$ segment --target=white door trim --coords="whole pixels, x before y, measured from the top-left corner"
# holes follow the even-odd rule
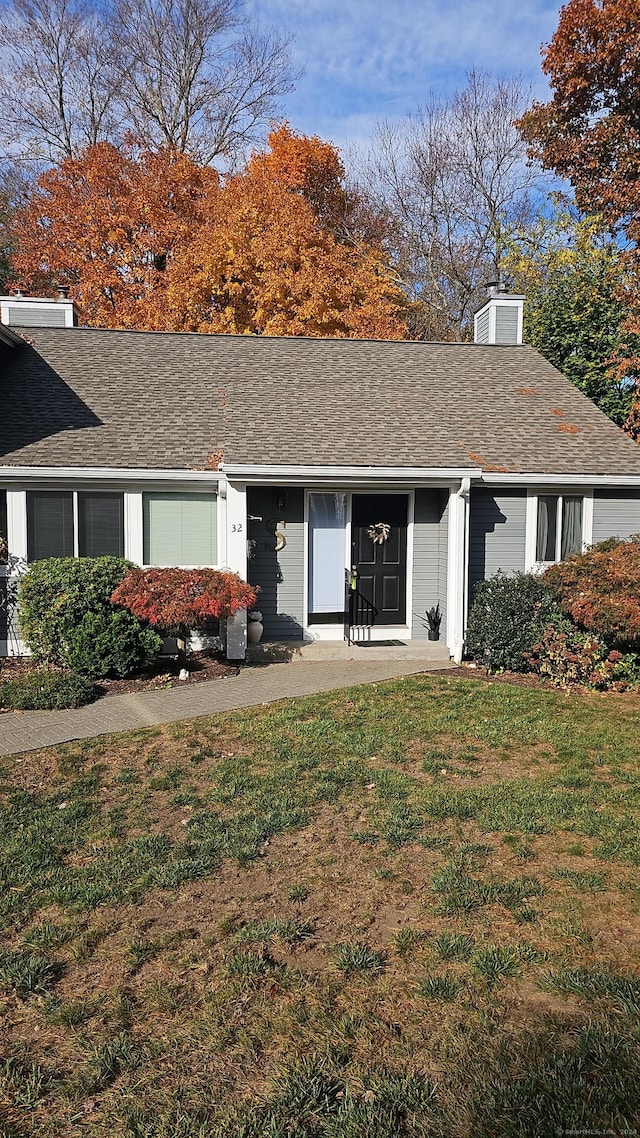
[[[344,554],[345,571],[351,567],[351,531],[353,494],[368,494],[401,495],[407,498],[406,591],[406,625],[394,627],[383,626],[371,630],[368,638],[375,641],[393,638],[411,639],[412,626],[413,572],[415,507],[415,488],[389,488],[375,485],[370,487],[362,486],[353,491],[343,486],[306,487],[304,492],[303,555],[304,575],[303,626],[306,639],[342,641],[344,637],[343,625],[309,624],[309,496],[314,493],[345,493],[346,499],[345,547]]]

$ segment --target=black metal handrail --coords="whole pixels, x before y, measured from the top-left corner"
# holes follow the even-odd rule
[[[355,566],[350,570],[345,570],[345,608],[344,637],[348,644],[354,643],[353,628],[372,628],[379,610],[358,590],[358,574]]]

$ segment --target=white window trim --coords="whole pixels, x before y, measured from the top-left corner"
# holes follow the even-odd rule
[[[109,487],[74,488],[66,487],[56,487],[54,492],[71,493],[72,497],[73,539],[73,556],[76,560],[80,557],[79,546],[79,496],[82,493],[117,495],[123,496],[123,556],[127,558],[127,495],[122,489]],[[27,501],[27,491],[24,491],[24,541],[24,556],[27,557],[27,514],[28,510]],[[48,492],[50,487],[28,487],[36,492]]]
[[[536,561],[538,497],[558,496],[562,502],[565,497],[581,497],[583,502],[582,517],[582,550],[584,551],[592,544],[593,528],[593,488],[573,487],[565,485],[528,488],[527,493],[525,554],[525,572],[542,573],[545,569],[561,560],[560,555],[562,505],[560,505],[556,539],[557,558],[554,562]]]
[[[160,566],[155,563],[144,562],[144,494],[163,493],[172,493],[185,495],[204,492],[192,487],[175,489],[164,485],[159,487],[145,486],[143,490],[125,493],[125,556],[143,569],[156,568],[177,568],[190,570],[203,569],[221,569],[225,562],[224,551],[226,544],[226,501],[221,508],[220,502],[223,497],[217,487],[213,494],[216,504],[215,518],[216,530],[216,564],[178,564],[170,566]],[[127,498],[138,499],[132,509],[132,523],[139,528],[132,535],[132,550],[135,549],[136,556],[127,552],[127,525],[126,521],[127,505]],[[244,574],[240,574],[246,581],[246,568]],[[221,518],[225,519],[221,528]]]

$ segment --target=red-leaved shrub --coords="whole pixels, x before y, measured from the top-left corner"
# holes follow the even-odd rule
[[[584,686],[603,691],[611,690],[620,692],[637,689],[640,684],[640,668],[636,654],[623,654],[616,650],[611,650],[595,635],[569,628],[562,629],[550,624],[539,641],[527,656],[530,667],[548,680],[555,686],[567,689],[578,686]]]
[[[211,618],[225,618],[256,604],[257,591],[235,574],[213,569],[154,568],[146,570],[135,568],[129,571],[111,595],[111,603],[127,609],[139,618],[174,635],[184,639],[191,628],[202,628]]]
[[[609,645],[618,644],[636,647],[640,642],[640,541],[610,539],[594,546],[585,553],[548,568],[542,579],[550,589],[560,609],[569,616],[576,625],[603,638]]]

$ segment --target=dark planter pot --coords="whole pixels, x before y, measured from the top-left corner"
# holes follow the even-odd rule
[[[428,631],[428,640],[433,641],[438,641],[439,639],[439,632]]]

